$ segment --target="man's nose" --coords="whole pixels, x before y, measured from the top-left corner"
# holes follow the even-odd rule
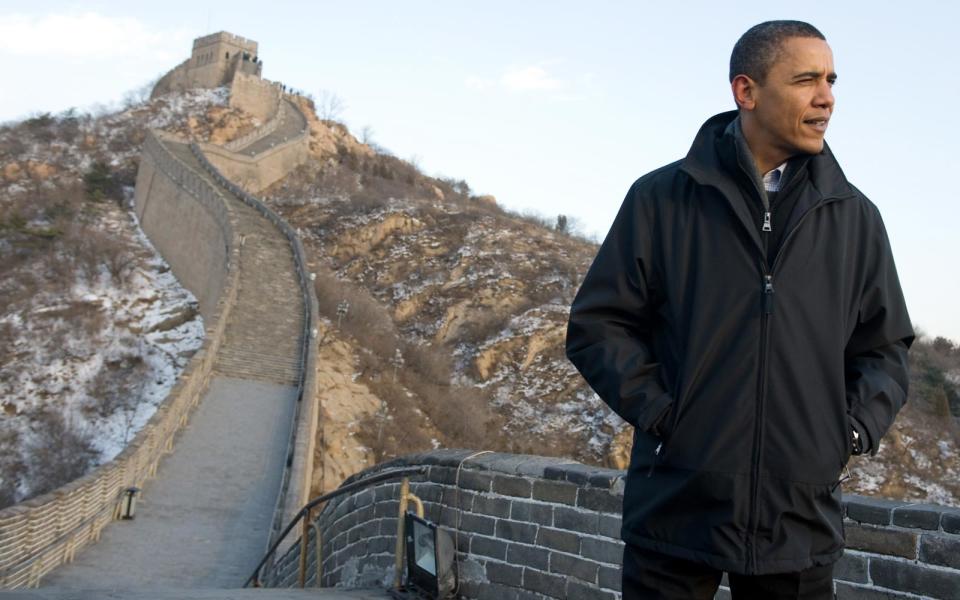
[[[818,86],[817,94],[814,99],[814,104],[818,107],[823,108],[832,109],[834,105],[835,99],[832,92],[832,87],[828,81],[822,80]]]

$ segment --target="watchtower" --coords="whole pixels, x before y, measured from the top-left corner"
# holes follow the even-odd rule
[[[193,42],[191,57],[166,74],[157,84],[153,90],[152,97],[171,91],[180,91],[192,88],[213,88],[231,84],[238,72],[260,79],[262,70],[262,62],[258,56],[258,42],[223,31],[215,33],[196,38]]]

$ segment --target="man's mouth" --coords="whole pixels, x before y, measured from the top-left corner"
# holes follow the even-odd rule
[[[805,124],[809,125],[821,133],[826,131],[829,118],[815,118],[811,119],[804,120]]]

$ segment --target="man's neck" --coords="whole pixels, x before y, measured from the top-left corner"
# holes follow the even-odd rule
[[[764,133],[758,128],[753,120],[748,118],[744,119],[741,113],[741,130],[757,168],[758,172],[762,175],[779,166],[791,156],[787,153],[767,143]]]

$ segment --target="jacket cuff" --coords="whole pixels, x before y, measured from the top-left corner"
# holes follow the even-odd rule
[[[849,417],[852,425],[855,428],[859,435],[862,443],[862,450],[861,455],[866,455],[872,453],[871,455],[875,456],[877,452],[872,452],[873,448],[871,437],[867,428],[855,417],[851,416]]]

